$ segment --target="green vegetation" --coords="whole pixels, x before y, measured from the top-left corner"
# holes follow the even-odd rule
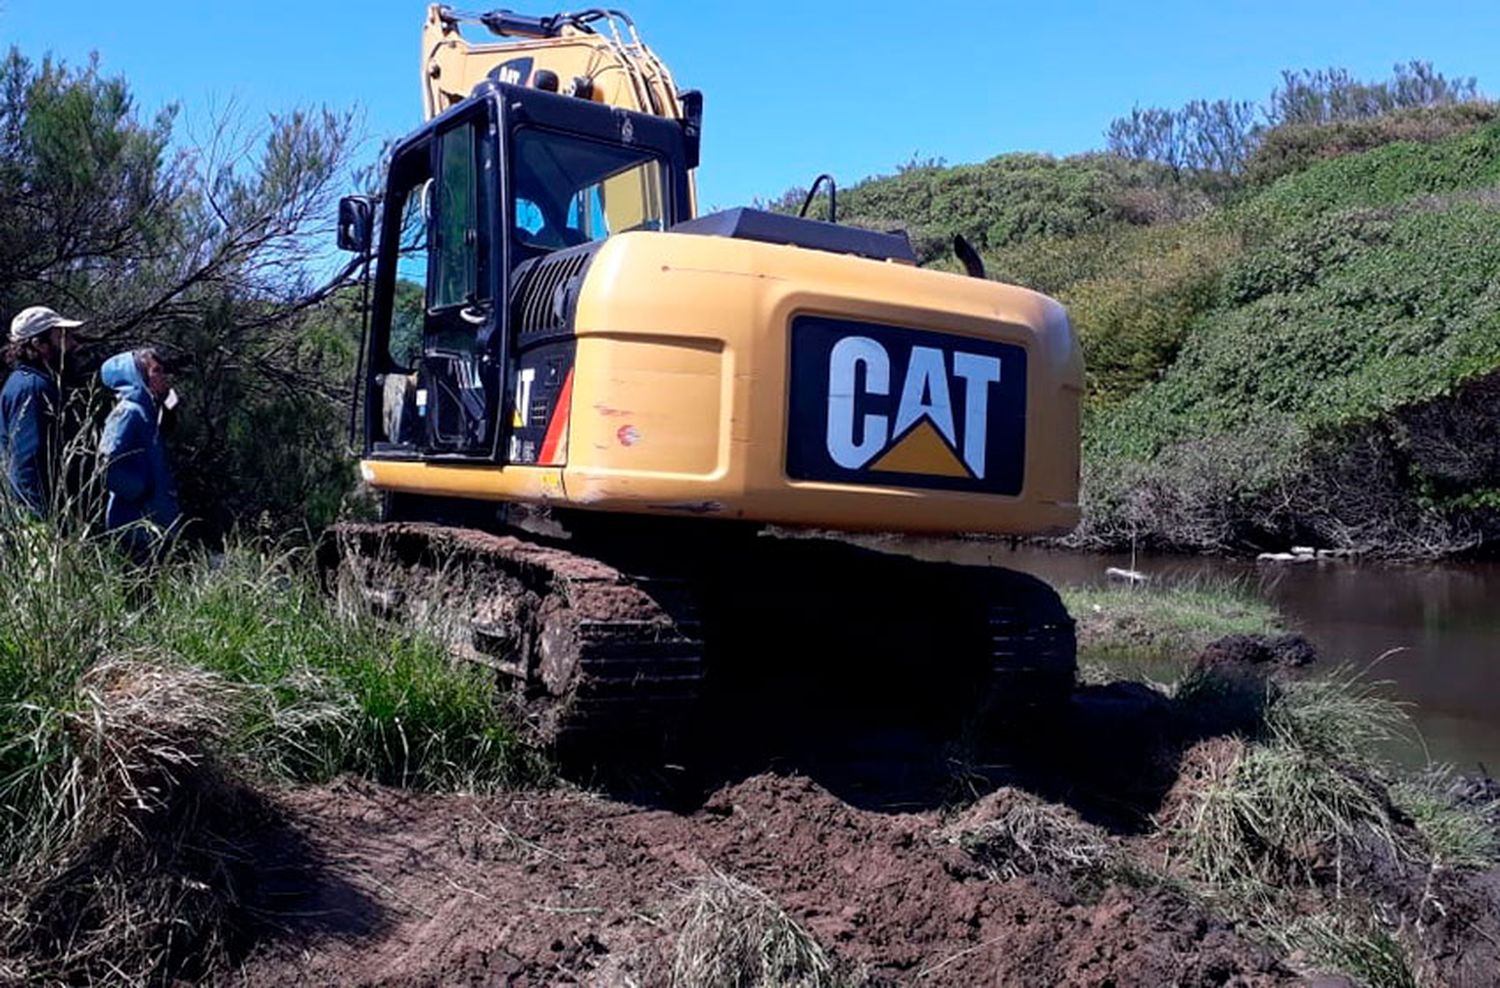
[[[1282,630],[1276,610],[1255,595],[1233,585],[1146,586],[1064,587],[1060,591],[1069,612],[1077,623],[1079,662],[1104,664],[1119,672],[1124,666],[1157,679],[1180,670],[1172,667],[1189,660],[1211,642],[1230,634],[1269,634]]]
[[[252,690],[255,698],[237,722],[231,748],[259,771],[289,780],[320,781],[348,772],[385,784],[422,789],[471,789],[529,781],[533,770],[525,749],[507,723],[496,714],[494,677],[478,666],[455,666],[439,643],[395,630],[366,616],[337,616],[314,582],[303,552],[272,554],[240,545],[215,558],[199,557],[176,565],[159,578],[151,611],[132,627],[133,635],[185,663]]]
[[[911,230],[923,259],[948,268],[951,237],[961,233],[982,250],[992,276],[1054,294],[1068,306],[1084,350],[1090,392],[1085,424],[1085,517],[1074,544],[1216,550],[1315,544],[1391,555],[1433,555],[1471,550],[1493,540],[1500,520],[1485,493],[1500,487],[1500,461],[1492,455],[1500,425],[1489,400],[1500,363],[1500,108],[1480,98],[1474,80],[1448,80],[1425,63],[1410,63],[1385,82],[1362,83],[1339,71],[1288,73],[1265,107],[1197,100],[1180,110],[1137,110],[1110,127],[1110,155],[1091,154],[1060,160],[1022,153],[952,168],[915,163],[893,176],[867,180],[841,194],[841,209],[852,222]]]
[[[86,539],[53,540],[43,551],[10,539],[0,558],[12,604],[0,618],[0,791],[4,799],[4,848],[26,852],[38,838],[66,838],[89,795],[86,787],[59,796],[66,787],[84,783],[89,755],[74,730],[105,697],[99,678],[117,682],[119,669],[162,669],[164,675],[181,675],[215,722],[214,752],[243,774],[282,780],[322,781],[347,772],[387,784],[429,789],[468,789],[526,781],[536,769],[522,743],[495,710],[493,681],[477,669],[454,667],[439,645],[363,619],[341,619],[319,595],[301,554],[272,555],[241,545],[220,556],[197,555],[147,574],[128,569],[106,544]]]
[[[175,366],[183,405],[172,441],[184,511],[199,522],[201,536],[218,537],[242,522],[274,535],[326,524],[335,517],[354,477],[343,448],[358,322],[346,298],[319,287],[327,250],[323,228],[350,173],[359,138],[353,115],[303,109],[275,115],[259,127],[228,113],[211,121],[196,143],[183,141],[172,106],[151,115],[140,112],[124,79],[104,77],[95,63],[75,68],[47,58],[37,64],[14,49],[0,55],[0,312],[5,320],[24,307],[44,303],[88,322],[72,383],[76,389],[93,383],[92,368],[114,351],[156,344]]]
[[[237,911],[236,852],[273,816],[245,783],[324,781],[345,773],[380,782],[422,789],[474,789],[534,781],[547,770],[496,709],[493,681],[475,669],[456,668],[438,646],[358,616],[337,616],[319,596],[303,555],[236,544],[220,557],[194,553],[147,573],[124,562],[107,543],[84,535],[68,536],[10,519],[0,532],[0,574],[9,594],[0,618],[0,865],[11,878],[0,900],[0,960],[28,964],[29,977],[45,980],[159,980],[204,973],[224,952],[224,939],[249,918]]]
[[[1426,842],[1435,862],[1443,866],[1481,868],[1500,859],[1500,828],[1496,828],[1488,817],[1495,816],[1500,804],[1485,807],[1456,806],[1450,794],[1455,781],[1452,771],[1440,766],[1420,776],[1401,780],[1392,789],[1392,797],[1398,807],[1412,818],[1416,828]]]

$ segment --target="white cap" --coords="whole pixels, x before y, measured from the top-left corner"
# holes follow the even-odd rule
[[[43,306],[34,306],[23,310],[12,319],[9,335],[10,342],[19,342],[33,338],[56,328],[73,328],[83,325],[83,321],[66,319],[50,308]]]

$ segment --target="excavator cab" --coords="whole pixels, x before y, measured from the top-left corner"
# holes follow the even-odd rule
[[[532,421],[531,407],[551,407],[566,377],[571,348],[545,332],[518,333],[514,318],[515,285],[548,256],[628,231],[662,231],[690,216],[689,139],[679,122],[534,88],[487,81],[473,96],[440,115],[393,149],[375,253],[369,364],[365,380],[365,458],[509,462],[511,451],[533,463],[546,440],[545,423]],[[545,301],[562,313],[576,297],[577,285],[563,277]]]

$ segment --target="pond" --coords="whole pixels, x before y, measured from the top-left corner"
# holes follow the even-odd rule
[[[1031,573],[1056,585],[1103,585],[1108,567],[1132,568],[1149,575],[1156,584],[1233,582],[1275,604],[1290,625],[1313,641],[1325,658],[1324,668],[1343,661],[1368,670],[1371,679],[1390,681],[1394,695],[1413,705],[1409,710],[1432,759],[1471,773],[1481,766],[1492,774],[1500,769],[1500,563],[1383,565],[1330,560],[1293,564],[1213,557],[1089,554],[1011,547],[1001,542],[909,538],[872,542],[871,546],[924,558],[978,565],[1000,565]],[[1403,759],[1421,762],[1421,751],[1406,751]]]

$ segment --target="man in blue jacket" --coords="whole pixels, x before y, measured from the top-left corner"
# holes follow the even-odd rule
[[[56,446],[61,403],[58,381],[60,365],[72,346],[71,331],[83,323],[65,318],[48,307],[34,306],[22,311],[11,321],[7,357],[14,368],[0,390],[0,463],[5,475],[5,493],[25,511],[36,518],[46,517],[52,505],[52,469],[58,452]]]
[[[179,521],[177,497],[159,427],[159,410],[171,389],[168,374],[157,352],[150,348],[117,354],[104,363],[99,373],[104,384],[114,390],[118,399],[105,424],[101,444],[108,498],[106,509],[106,528],[111,531],[126,529],[124,536],[127,547],[137,557],[146,554],[156,538],[146,523],[165,533]]]

